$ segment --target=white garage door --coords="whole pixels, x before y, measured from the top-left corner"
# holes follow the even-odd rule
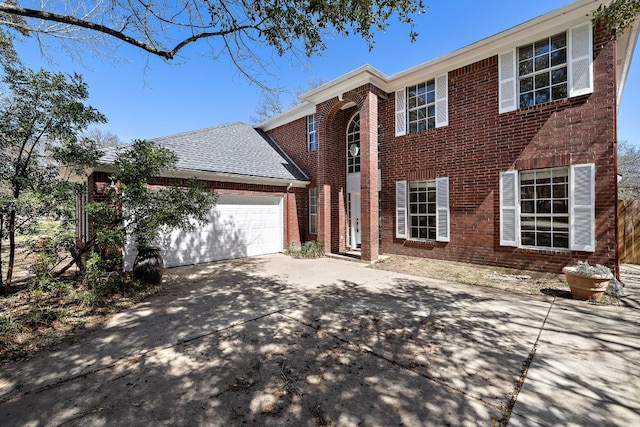
[[[195,264],[218,260],[238,258],[280,252],[283,248],[283,197],[236,195],[220,195],[217,203],[208,216],[209,222],[193,231],[175,230],[163,234],[158,242],[162,250],[165,267]],[[135,256],[132,250],[125,253],[125,269],[131,270]]]

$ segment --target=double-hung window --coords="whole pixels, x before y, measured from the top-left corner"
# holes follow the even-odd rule
[[[309,152],[317,150],[317,142],[316,123],[316,119],[315,114],[307,115],[307,148]]]
[[[593,29],[590,21],[560,33],[539,39],[532,43],[524,44],[498,55],[499,85],[499,112],[502,113],[586,94],[593,93]]]
[[[431,80],[407,88],[407,99],[408,123],[409,133],[414,133],[423,131],[429,129],[435,128],[435,80]]]
[[[395,135],[400,136],[410,133],[415,133],[448,125],[448,74],[445,73],[430,80],[422,82],[400,89],[395,92]]]
[[[502,246],[515,246],[542,249],[566,249],[588,251],[595,251],[595,208],[594,203],[595,173],[594,164],[582,164],[559,168],[504,172],[500,173],[500,241]]]
[[[526,171],[520,173],[520,240],[522,246],[557,248],[569,249],[569,176],[568,168],[551,169]]]
[[[449,241],[449,178],[444,177],[431,180],[401,181],[396,181],[396,238],[420,241]]]
[[[436,240],[436,187],[435,180],[429,180],[427,181],[413,181],[408,183],[409,207],[409,238],[416,240]]]
[[[564,32],[518,48],[519,107],[522,108],[567,98],[568,94],[567,85],[567,36]]]
[[[317,192],[317,188],[310,188],[309,191],[309,234],[317,234],[318,216],[318,207]]]

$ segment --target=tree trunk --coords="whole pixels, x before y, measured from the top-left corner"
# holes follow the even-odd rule
[[[9,258],[7,268],[7,275],[6,280],[4,284],[3,290],[5,295],[9,294],[11,291],[12,276],[15,259],[15,232],[16,212],[14,208],[10,212],[8,225],[9,237]]]
[[[4,282],[3,278],[2,265],[2,241],[4,221],[4,216],[0,215],[0,289],[3,294],[5,294]]]

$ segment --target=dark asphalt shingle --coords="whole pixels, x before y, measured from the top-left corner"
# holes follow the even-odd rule
[[[184,171],[223,173],[247,177],[268,178],[308,181],[306,174],[265,134],[249,125],[237,122],[220,126],[182,133],[153,139],[153,141],[175,152],[178,157],[177,169]],[[115,157],[115,152],[110,150],[101,158],[101,163],[111,164]]]

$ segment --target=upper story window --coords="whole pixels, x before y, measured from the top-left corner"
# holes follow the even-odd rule
[[[414,133],[423,131],[429,129],[435,128],[435,79],[430,81],[413,86],[407,87],[407,104],[409,133]]]
[[[317,140],[316,125],[316,121],[315,114],[307,115],[307,143],[308,151],[315,151],[317,148]]]
[[[593,27],[591,21],[587,21],[564,32],[556,34],[502,53],[498,55],[499,89],[499,100],[498,109],[499,113],[506,113],[514,110],[552,102],[559,100],[593,93]]]
[[[415,133],[424,131],[430,129],[448,125],[448,74],[445,73],[431,80],[403,88],[395,92],[395,135],[400,136],[410,133]]]
[[[518,48],[519,107],[523,108],[566,98],[568,97],[567,34],[565,32]]]

